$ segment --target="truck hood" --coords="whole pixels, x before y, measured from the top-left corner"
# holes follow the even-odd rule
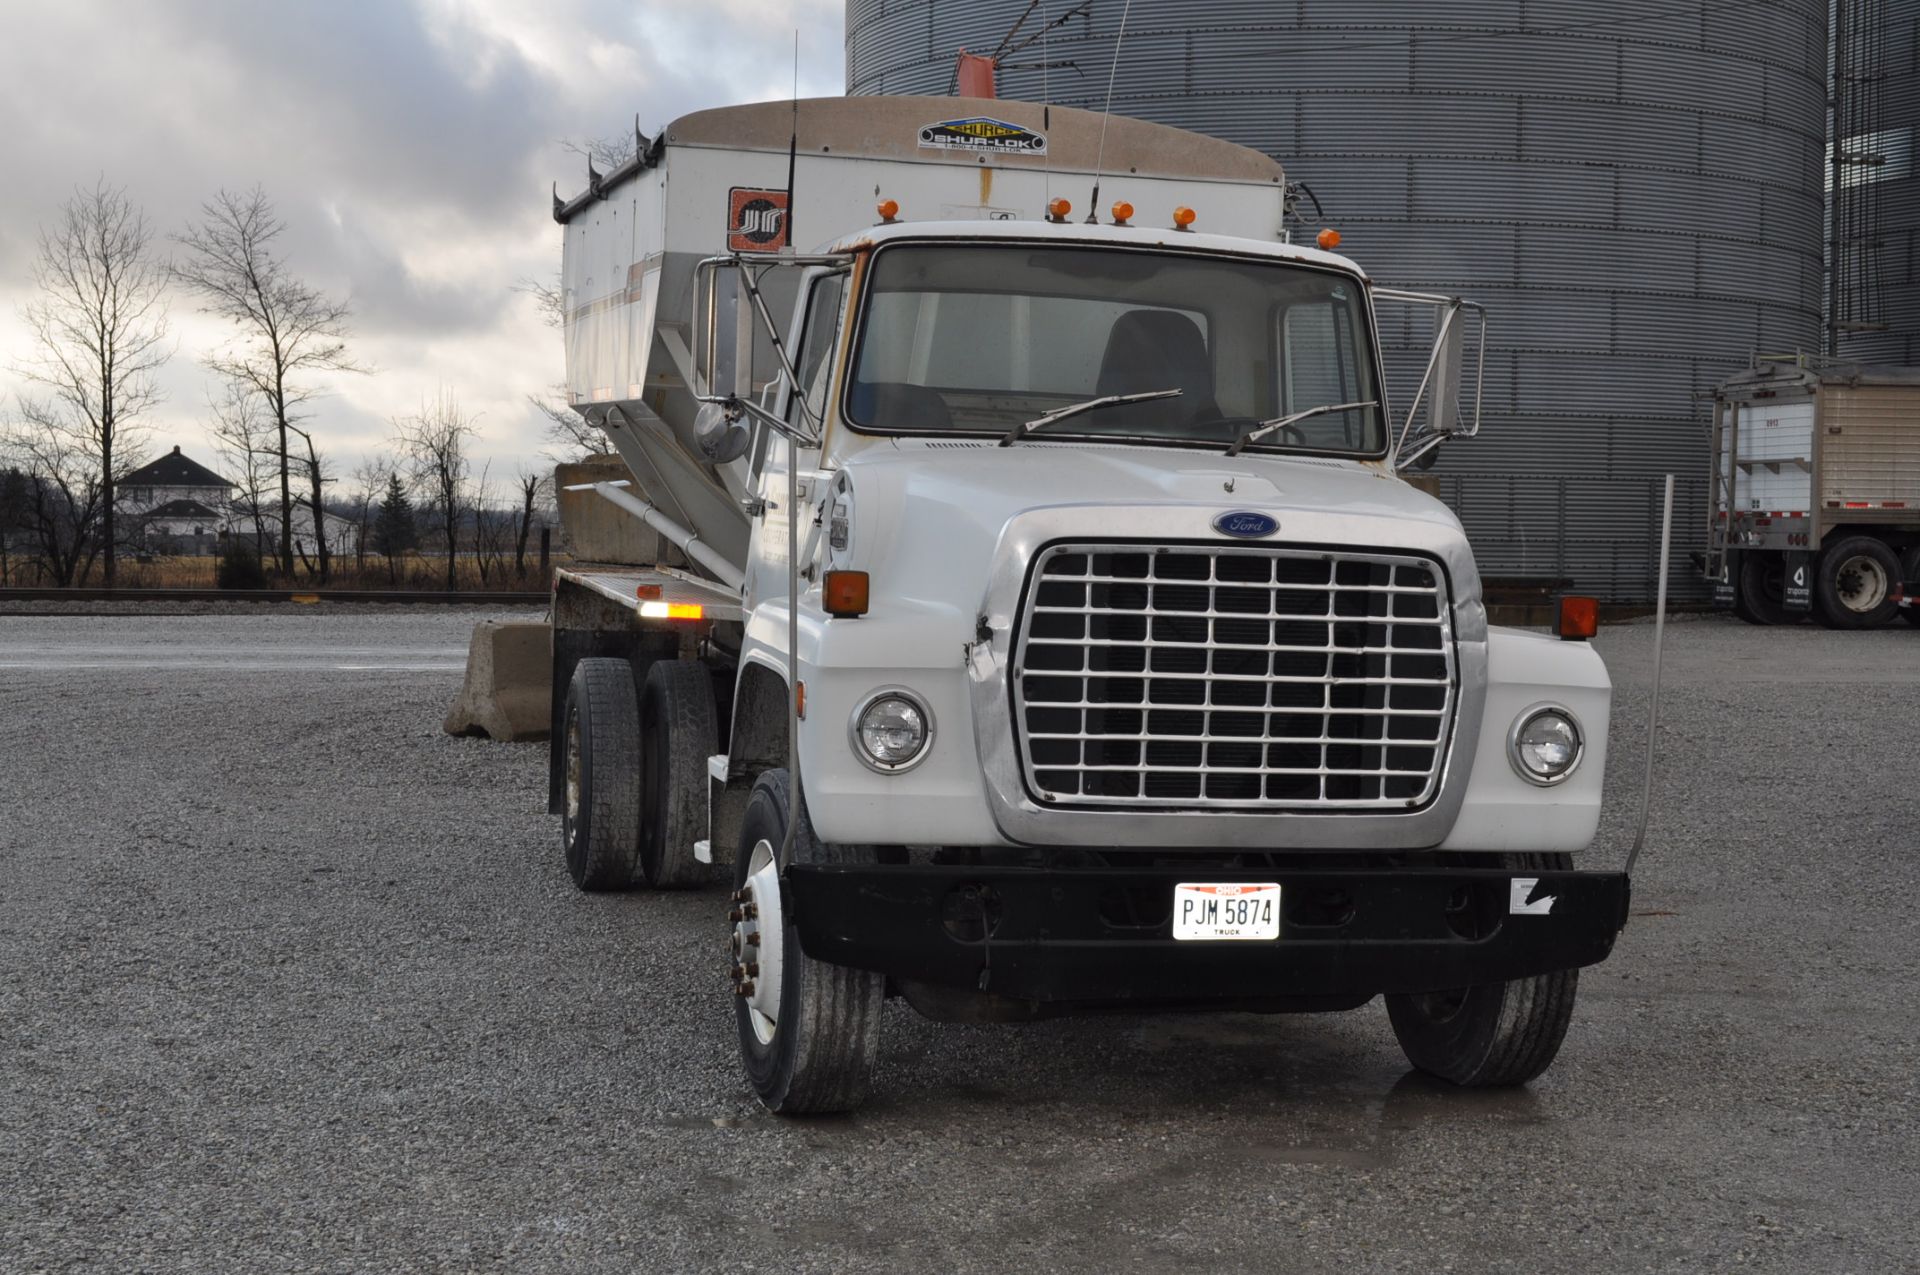
[[[850,550],[835,557],[840,565],[869,571],[887,593],[937,595],[946,602],[979,597],[1007,528],[1024,515],[1053,510],[1048,524],[1070,526],[1074,536],[1127,539],[1221,541],[1213,521],[1219,514],[1243,510],[1273,516],[1280,528],[1260,543],[1314,543],[1387,548],[1447,548],[1451,566],[1466,557],[1460,523],[1446,506],[1374,465],[1338,459],[1243,454],[1234,458],[1195,450],[1120,444],[1030,441],[1002,448],[987,440],[888,440],[845,459],[842,469],[854,492]],[[1454,581],[1456,596],[1477,596],[1478,579]]]

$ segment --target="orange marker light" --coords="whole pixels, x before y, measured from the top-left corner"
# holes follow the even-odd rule
[[[1597,600],[1591,597],[1573,596],[1564,596],[1559,599],[1557,631],[1561,638],[1567,640],[1587,640],[1593,638],[1597,631]]]
[[[825,611],[837,618],[852,618],[866,614],[869,608],[870,583],[868,573],[862,571],[834,570],[826,572],[823,581],[823,603]]]
[[[889,198],[878,202],[877,211],[883,222],[890,224],[897,219],[899,212],[899,205],[897,201]]]
[[[796,682],[795,695],[795,713],[798,718],[804,719],[806,715],[806,690],[804,680]]]
[[[638,611],[643,618],[677,620],[701,620],[704,615],[703,605],[697,604],[673,603],[658,600],[642,602]]]
[[[1065,218],[1070,214],[1072,207],[1071,203],[1063,198],[1053,198],[1047,205],[1048,219],[1056,223],[1064,222]]]
[[[1127,225],[1129,221],[1134,215],[1135,209],[1129,202],[1123,201],[1113,203],[1111,210],[1113,225]]]
[[[1183,230],[1189,229],[1197,219],[1197,214],[1192,208],[1185,206],[1179,206],[1174,210],[1173,219],[1176,228]]]
[[[1325,228],[1318,233],[1316,242],[1321,250],[1332,251],[1338,247],[1342,241],[1342,236],[1340,232],[1331,228]]]
[[[661,585],[644,583],[636,586],[635,590],[636,598],[641,601],[659,600],[663,595]]]

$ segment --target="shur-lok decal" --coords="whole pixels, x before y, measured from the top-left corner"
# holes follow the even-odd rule
[[[1047,153],[1047,139],[1044,133],[1006,122],[984,117],[973,117],[940,122],[922,127],[919,134],[919,146],[929,148],[1040,155]]]
[[[728,225],[728,250],[745,252],[778,251],[787,246],[789,201],[787,191],[736,187],[730,190]]]

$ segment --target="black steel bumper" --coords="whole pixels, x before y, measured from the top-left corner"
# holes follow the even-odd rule
[[[1197,867],[1051,870],[1006,867],[829,865],[790,868],[788,902],[803,950],[814,959],[927,983],[1041,1002],[1199,1002],[1439,991],[1586,966],[1606,959],[1627,917],[1630,884],[1625,873],[1434,868],[1354,871],[1220,870]],[[1172,895],[1179,881],[1278,881],[1283,889],[1280,938],[1268,941],[1191,942],[1171,938]],[[1538,878],[1517,902],[1535,910],[1515,914],[1514,878]]]

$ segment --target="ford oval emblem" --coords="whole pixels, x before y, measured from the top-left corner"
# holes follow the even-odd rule
[[[1263,538],[1274,534],[1280,529],[1278,520],[1266,514],[1249,511],[1232,511],[1217,516],[1212,523],[1215,530],[1232,537],[1248,539]]]

